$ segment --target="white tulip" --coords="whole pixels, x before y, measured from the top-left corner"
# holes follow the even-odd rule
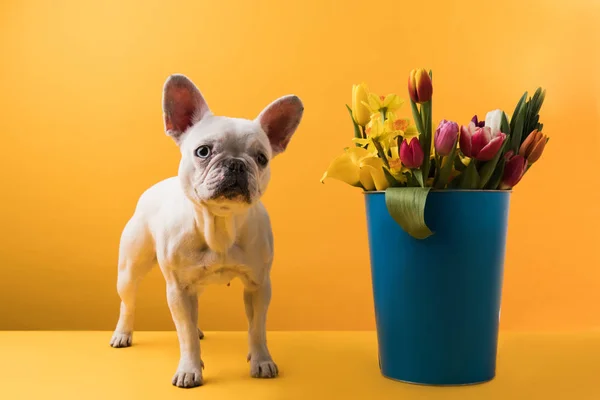
[[[497,109],[492,111],[491,111],[486,114],[485,123],[485,127],[490,127],[493,137],[497,135],[501,130],[501,126],[503,114],[503,110]]]

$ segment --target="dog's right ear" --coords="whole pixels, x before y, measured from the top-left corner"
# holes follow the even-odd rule
[[[164,85],[162,102],[165,131],[167,135],[171,136],[177,144],[180,144],[187,129],[211,113],[209,108],[201,93],[193,82],[185,76],[180,74],[175,74],[168,77]]]

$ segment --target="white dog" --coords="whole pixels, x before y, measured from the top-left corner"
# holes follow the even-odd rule
[[[168,303],[177,332],[180,348],[180,362],[171,383],[179,387],[193,387],[202,385],[202,363],[199,339],[204,335],[197,327],[198,311],[197,294],[205,284],[226,283],[237,277],[243,282],[245,308],[249,325],[249,354],[251,377],[270,378],[277,376],[278,369],[271,356],[266,344],[266,317],[271,295],[270,270],[273,258],[273,238],[268,214],[260,201],[270,179],[270,160],[285,150],[302,117],[303,105],[298,97],[291,95],[280,98],[265,108],[254,121],[213,115],[199,90],[188,78],[182,75],[172,75],[166,81],[163,92],[164,123],[166,132],[180,146],[181,154],[178,176],[167,179],[151,187],[140,198],[133,216],[125,226],[120,242],[117,289],[121,299],[120,316],[110,343],[114,348],[131,346],[137,286],[143,277],[154,265],[158,264],[166,281]]]

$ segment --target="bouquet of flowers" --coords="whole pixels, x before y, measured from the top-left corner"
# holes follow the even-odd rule
[[[510,116],[501,110],[489,111],[483,122],[475,115],[468,124],[460,126],[455,122],[442,119],[433,132],[432,117],[432,72],[424,69],[416,69],[409,72],[408,89],[413,120],[398,117],[397,112],[405,102],[395,94],[380,96],[369,91],[365,84],[354,85],[352,92],[352,107],[346,105],[354,128],[354,145],[345,149],[343,154],[334,159],[321,179],[333,178],[367,191],[385,191],[388,208],[393,217],[408,233],[417,238],[424,238],[432,234],[424,220],[425,201],[430,190],[454,189],[459,190],[508,190],[518,184],[532,165],[539,160],[549,139],[542,131],[543,125],[540,121],[539,113],[545,97],[545,90],[539,87],[531,97],[525,92]]]

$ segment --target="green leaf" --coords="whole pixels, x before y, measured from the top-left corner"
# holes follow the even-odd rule
[[[387,188],[385,195],[386,205],[389,213],[392,217],[402,228],[408,234],[417,239],[424,239],[433,234],[426,224],[424,218],[426,201],[430,188],[412,187],[410,188]]]
[[[487,183],[485,187],[485,189],[492,190],[496,190],[498,187],[504,174],[505,162],[504,160],[501,160],[497,165],[492,175]]]
[[[355,138],[362,138],[362,136],[359,125],[356,123],[352,115],[352,110],[347,104],[346,107],[347,108],[354,126],[354,130]],[[356,146],[359,147],[361,146],[357,143]]]
[[[538,115],[544,102],[545,101],[546,91],[545,89],[542,89],[541,94],[536,105],[536,108]]]
[[[496,168],[498,161],[504,152],[508,142],[508,139],[506,139],[501,148],[497,153],[493,159],[487,162],[480,168],[479,175],[480,177],[479,188],[484,188],[486,184],[487,184]]]
[[[528,92],[525,92],[517,104],[513,113],[511,117],[510,126],[510,130],[512,136],[515,128],[515,127],[517,116],[521,109],[525,103],[527,96]]]
[[[379,156],[382,160],[385,166],[388,168],[390,167],[389,162],[382,146],[379,142],[378,140],[372,140],[372,142],[374,146],[377,150]]]
[[[448,182],[450,175],[452,171],[452,167],[455,161],[457,149],[456,145],[448,156],[448,161],[444,164],[440,162],[443,166],[440,168],[438,178],[434,185],[436,189],[441,189],[445,187]]]
[[[544,90],[540,87],[538,87],[531,101],[532,108],[531,109],[531,117],[538,115],[544,101],[545,97],[545,90]]]
[[[427,179],[430,175],[431,141],[431,127],[432,123],[431,119],[432,103],[430,100],[422,105],[424,125],[425,130],[423,134],[419,137],[420,143],[424,154],[424,158],[422,166],[423,177]]]
[[[538,123],[539,119],[539,115],[536,115],[530,119],[526,119],[526,121],[525,126],[523,130],[523,134],[521,138],[521,143],[523,143],[526,139],[536,127]]]
[[[424,129],[420,113],[416,103],[412,101],[412,98],[410,101],[412,110],[413,118],[415,122],[418,131],[422,136],[424,132]]]
[[[545,98],[545,90],[538,86],[534,95],[528,103],[528,107],[527,114],[525,119],[525,123],[524,134],[521,139],[522,144],[529,134],[535,129],[536,129],[539,122],[539,112],[541,108]]]
[[[501,129],[502,133],[504,133],[508,136],[510,136],[510,126],[507,115],[503,112],[501,123]]]
[[[533,97],[529,99],[526,103],[527,110],[525,120],[526,123],[525,126],[529,123],[535,114],[534,111],[534,105],[537,100],[539,96],[537,90]]]
[[[530,131],[533,131],[539,122],[539,114],[537,115],[535,115],[530,122],[530,126],[531,126],[528,130],[528,134],[532,132]]]
[[[438,166],[438,162],[436,157],[430,159],[430,170],[429,177],[435,177],[438,172],[437,173]]]
[[[401,183],[397,181],[397,180],[390,172],[387,168],[383,167],[384,174],[388,182],[391,187],[397,187],[401,186]]]
[[[461,158],[458,155],[454,160],[454,169],[455,169],[460,172],[464,172],[467,167],[462,162]]]
[[[463,173],[462,179],[460,183],[460,189],[475,189],[479,187],[479,177],[476,166],[476,160],[472,159],[466,169]]]
[[[514,119],[515,124],[513,129],[512,124],[513,121],[511,121],[511,148],[517,153],[519,149],[521,142],[522,135],[525,121],[526,105],[522,103],[522,105],[516,116]]]
[[[422,172],[420,169],[415,169],[413,170],[412,171],[413,175],[418,183],[421,187],[424,187],[423,173]]]
[[[451,181],[448,183],[447,188],[450,189],[456,189],[460,188],[464,177],[464,173],[462,173],[456,177]]]

